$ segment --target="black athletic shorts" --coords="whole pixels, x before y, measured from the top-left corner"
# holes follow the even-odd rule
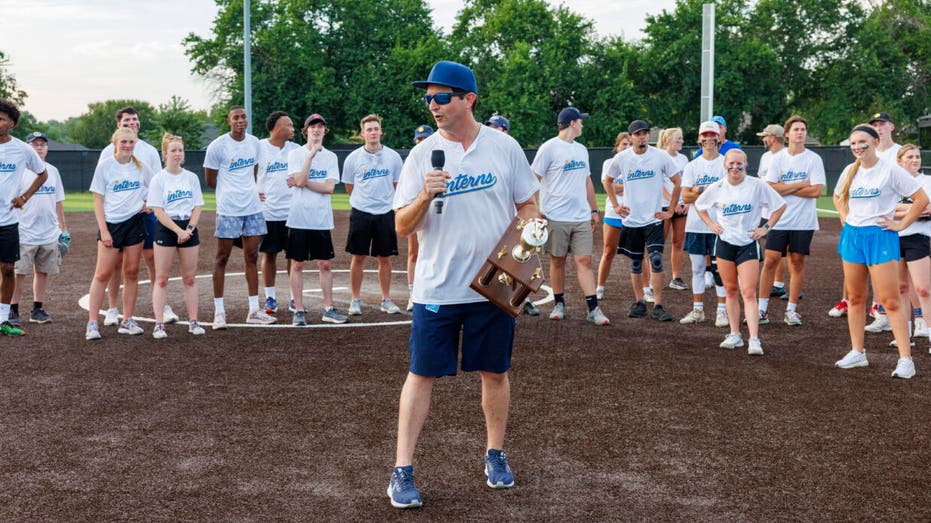
[[[641,227],[631,227],[625,226],[621,229],[618,249],[616,253],[625,255],[634,260],[642,260],[645,253],[654,252],[658,252],[662,253],[664,249],[664,234],[662,221],[657,223]]]
[[[310,260],[332,260],[335,256],[331,236],[330,230],[317,230],[297,229],[290,229],[287,241],[286,254],[287,258],[298,262],[302,262]]]
[[[374,256],[385,257],[398,255],[397,237],[395,230],[395,216],[393,210],[381,215],[370,214],[353,208],[350,215],[350,224],[346,247],[346,251],[353,255]]]
[[[810,255],[810,247],[814,231],[812,230],[769,230],[766,241],[765,250],[779,251],[784,258],[787,252],[791,252],[806,255]]]
[[[900,244],[900,256],[907,262],[919,260],[931,256],[931,238],[923,234],[913,234],[906,236],[900,236],[899,240]]]
[[[6,226],[0,226],[0,263],[6,263],[15,264],[20,258],[19,223],[14,223]]]
[[[288,228],[285,221],[266,221],[267,234],[263,236],[259,249],[259,252],[271,254],[276,254],[286,249],[288,242]]]
[[[714,248],[713,255],[716,259],[734,262],[738,266],[743,263],[752,260],[762,261],[762,251],[757,240],[742,246],[733,245],[717,237]]]
[[[200,245],[198,230],[195,228],[192,232],[192,236],[184,243],[178,245],[178,238],[176,233],[169,229],[159,222],[156,227],[154,243],[162,247],[169,247],[186,248]],[[190,220],[173,220],[173,222],[181,228],[186,229]]]
[[[113,223],[107,222],[106,224],[113,241],[113,248],[117,248],[121,251],[126,247],[132,246],[144,242],[147,235],[145,221],[145,215],[141,213],[137,213],[125,221],[120,223]],[[100,232],[98,231],[97,239],[100,240]]]

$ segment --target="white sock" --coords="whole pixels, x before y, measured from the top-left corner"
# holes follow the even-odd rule
[[[773,285],[777,288],[783,288],[785,287],[785,283],[780,281],[775,281]]]
[[[797,305],[797,303],[789,302],[787,306],[787,312],[789,311],[793,312],[796,311]]]
[[[265,293],[267,298],[277,299],[276,298],[276,288],[273,286],[269,287],[265,287]]]
[[[218,313],[225,313],[224,302],[224,298],[220,297],[221,298],[214,298],[215,312]]]
[[[254,295],[256,296],[250,296],[248,297],[249,309],[250,313],[259,309],[258,295]]]
[[[693,309],[701,311],[703,311],[703,302],[693,302]]]
[[[768,304],[769,298],[758,298],[759,310],[764,312],[768,310]]]
[[[717,303],[717,311],[726,311],[726,303]]]
[[[9,320],[9,316],[11,307],[10,304],[0,304],[0,323],[6,322]]]

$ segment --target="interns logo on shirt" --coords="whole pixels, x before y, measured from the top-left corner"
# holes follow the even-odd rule
[[[639,180],[652,178],[656,175],[653,170],[645,170],[638,169],[634,170],[629,170],[626,177],[626,180],[629,181]]]
[[[234,158],[230,159],[228,167],[228,171],[234,171],[253,167],[255,163],[255,159],[250,157],[251,158]]]
[[[14,163],[8,163],[0,162],[0,174],[5,174],[15,172],[17,165]]]
[[[723,206],[722,211],[722,216],[728,216],[749,213],[751,212],[753,207],[751,203],[737,204],[739,203],[731,203]]]
[[[447,192],[443,196],[447,197],[477,191],[488,189],[496,185],[497,177],[490,172],[479,174],[475,176],[463,173],[460,173],[446,183]]]
[[[193,192],[189,190],[181,190],[179,189],[169,192],[166,197],[166,202],[170,203],[186,199],[193,199]]]
[[[327,177],[328,171],[325,169],[320,170],[314,169],[310,169],[308,173],[308,179],[322,179]]]
[[[720,177],[708,175],[709,174],[703,174],[695,180],[695,185],[705,186],[710,185],[718,181],[719,181]]]
[[[274,173],[283,172],[288,170],[288,163],[284,162],[276,161],[267,163],[266,168],[266,173],[270,174]]]
[[[850,198],[858,198],[862,199],[869,198],[874,198],[880,196],[882,192],[880,188],[875,187],[871,188],[867,187],[858,187],[858,188],[850,190],[849,194]]]
[[[390,172],[388,168],[382,169],[376,169],[374,168],[362,173],[361,179],[366,180],[388,176]]]
[[[137,190],[141,188],[141,182],[137,181],[123,180],[115,180],[112,189],[113,192],[121,192]]]
[[[570,171],[582,169],[586,168],[587,164],[583,161],[573,160],[566,160],[563,166],[563,171]]]
[[[796,181],[807,180],[808,178],[807,172],[803,171],[797,172],[790,170],[779,174],[779,180],[782,182],[787,183]]]
[[[42,185],[35,191],[34,195],[41,195],[56,194],[56,187],[52,185]]]

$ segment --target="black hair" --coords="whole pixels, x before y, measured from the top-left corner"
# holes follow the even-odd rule
[[[237,110],[244,110],[246,109],[242,106],[238,105],[234,105],[230,107],[229,106],[227,113],[228,116],[232,111]]]
[[[8,100],[4,99],[0,99],[0,113],[3,113],[9,116],[9,118],[13,121],[14,125],[18,123],[21,115],[20,111],[16,105],[12,102]]]
[[[281,111],[274,111],[266,118],[265,124],[266,130],[270,133],[274,128],[278,120],[284,117],[289,117],[288,113]]]

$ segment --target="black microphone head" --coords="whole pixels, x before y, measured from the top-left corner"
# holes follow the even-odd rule
[[[444,150],[433,150],[431,154],[431,164],[434,169],[438,170],[442,170],[445,164],[445,154]]]

